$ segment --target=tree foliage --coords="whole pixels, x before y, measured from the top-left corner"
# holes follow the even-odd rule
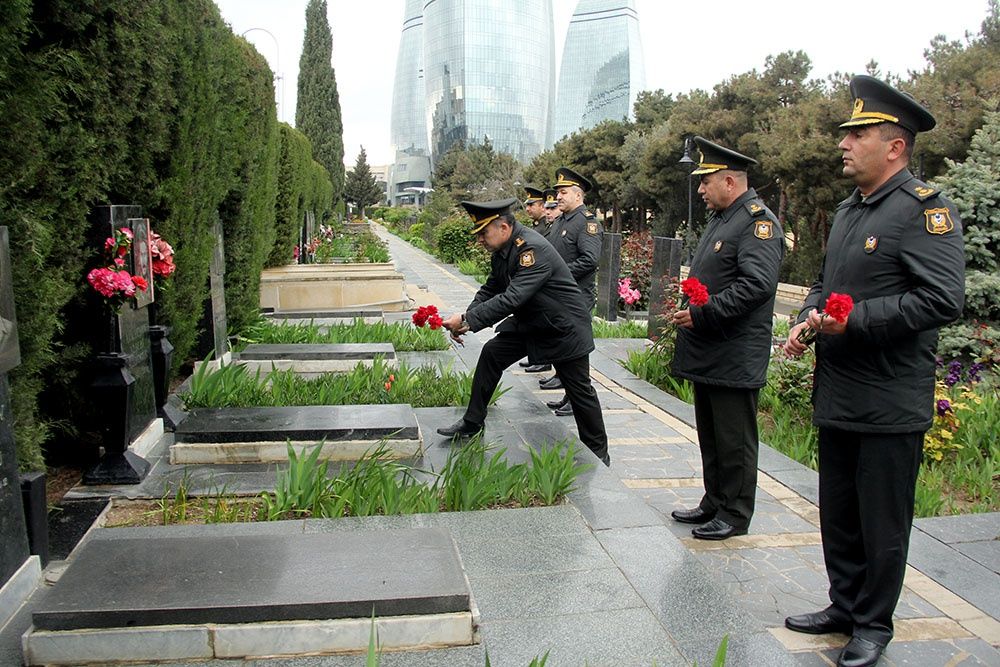
[[[344,196],[345,200],[354,204],[360,209],[360,214],[363,218],[367,207],[381,202],[385,192],[378,184],[367,162],[366,153],[362,145],[356,161],[354,169],[347,173]]]
[[[332,33],[329,25],[326,0],[310,0],[306,10],[306,25],[297,86],[296,126],[311,142],[315,159],[327,168],[333,187],[333,198],[335,203],[342,199],[344,188],[344,155],[342,118],[334,69],[331,64],[332,56]]]

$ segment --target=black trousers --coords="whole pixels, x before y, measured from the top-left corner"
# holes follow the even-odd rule
[[[588,354],[575,359],[552,363],[562,381],[574,410],[574,416],[582,442],[600,459],[608,453],[608,442],[600,404],[590,380]],[[467,421],[477,424],[484,423],[487,412],[488,402],[498,384],[504,370],[513,363],[526,355],[527,350],[524,338],[517,333],[501,332],[485,344],[479,358],[474,375],[470,401],[464,417]]]
[[[712,514],[740,530],[749,528],[755,505],[759,443],[756,417],[759,389],[733,388],[694,383],[696,424],[702,461],[705,492],[699,506],[704,512]]]
[[[819,428],[819,505],[823,548],[830,585],[831,613],[853,620],[856,634],[883,646],[893,637],[892,615],[902,589],[914,510],[915,487],[923,448],[923,433],[893,434],[857,433],[828,428]]]

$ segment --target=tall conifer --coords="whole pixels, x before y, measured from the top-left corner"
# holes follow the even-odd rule
[[[378,184],[367,162],[366,153],[363,147],[361,147],[354,169],[348,172],[346,176],[344,191],[344,197],[346,201],[353,203],[359,208],[360,215],[364,218],[365,210],[368,206],[381,202],[384,196],[384,191]]]
[[[302,54],[300,59],[297,91],[296,128],[308,137],[312,145],[314,158],[326,168],[333,184],[333,199],[335,203],[341,200],[344,186],[343,145],[343,127],[335,74],[332,64],[332,35],[328,20],[326,0],[310,0],[306,10],[306,26]]]

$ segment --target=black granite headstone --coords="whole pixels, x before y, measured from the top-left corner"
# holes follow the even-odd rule
[[[39,556],[43,568],[49,561],[48,512],[46,492],[46,474],[42,472],[32,472],[20,476],[20,481],[22,501],[25,517],[30,553]]]
[[[621,246],[622,238],[621,234],[606,232],[603,237],[603,245],[598,270],[596,310],[596,315],[608,321],[617,321],[618,291],[618,283],[620,275],[621,259]]]
[[[13,298],[12,283],[12,271],[10,262],[7,227],[0,227],[0,373],[4,373],[20,364],[17,324]]]
[[[4,584],[23,564],[30,555],[18,475],[9,399],[9,390],[6,373],[0,373],[0,587]]]
[[[135,308],[125,304],[118,315],[118,351],[125,355],[127,371],[136,379],[129,402],[130,420],[129,436],[132,440],[142,433],[156,417],[155,392],[148,327],[150,319],[145,308]],[[141,218],[141,206],[98,206],[93,215],[93,236],[96,247],[103,247],[104,239],[112,235],[116,228],[130,227],[130,219]]]
[[[653,255],[651,277],[651,283],[649,291],[649,312],[647,334],[650,337],[657,335],[663,323],[659,321],[660,312],[667,287],[672,279],[679,279],[681,262],[684,252],[684,244],[682,239],[659,237],[653,237]]]
[[[222,222],[220,218],[216,217],[215,228],[216,245],[212,257],[210,267],[211,319],[215,353],[215,358],[220,359],[228,350],[228,341],[224,279],[225,269],[224,238]]]

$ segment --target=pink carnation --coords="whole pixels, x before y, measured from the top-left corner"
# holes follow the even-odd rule
[[[87,279],[91,286],[103,296],[107,298],[112,298],[117,290],[114,280],[116,272],[104,267],[91,270],[87,275]]]

